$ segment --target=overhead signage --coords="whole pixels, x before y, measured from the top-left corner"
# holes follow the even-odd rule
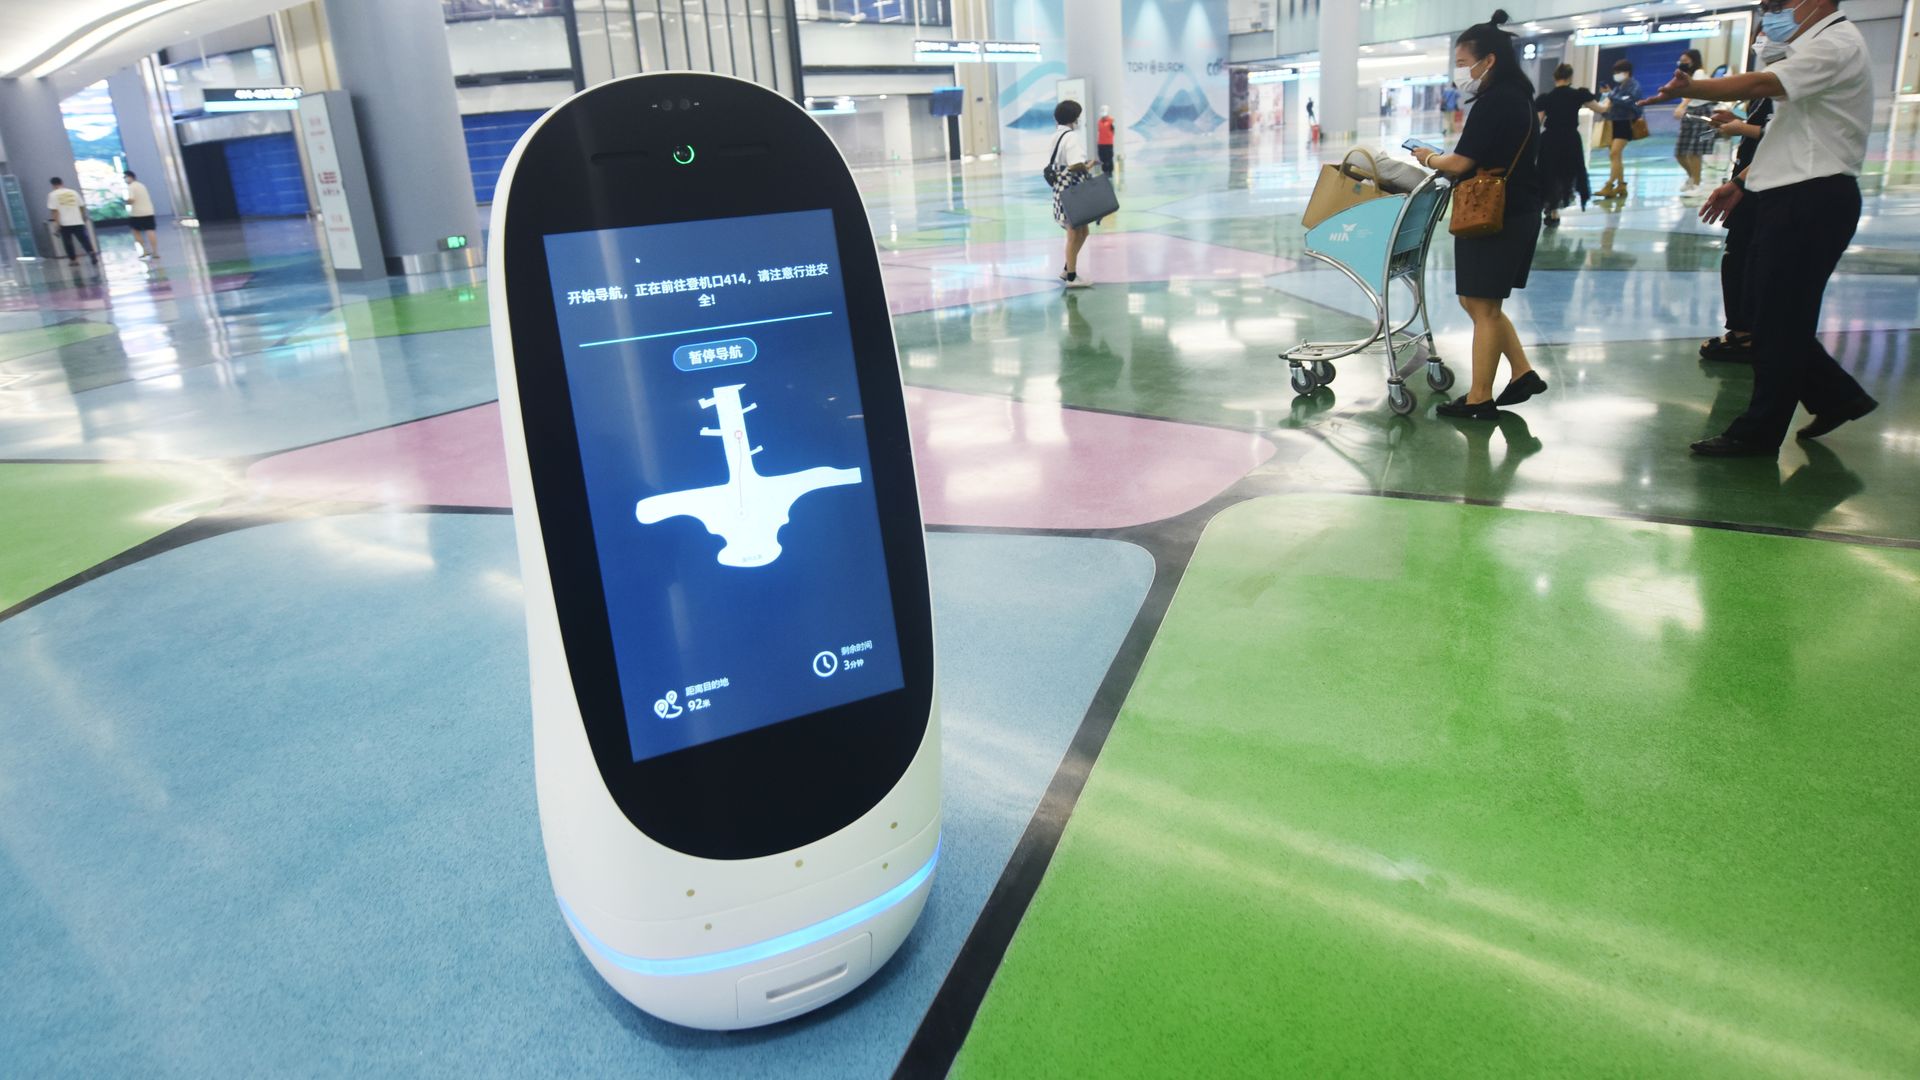
[[[1607,46],[1631,43],[1643,43],[1651,38],[1651,24],[1641,23],[1621,26],[1590,27],[1577,30],[1574,35],[1574,45],[1579,46]]]
[[[1041,45],[1037,42],[985,41],[981,43],[983,58],[986,62],[1013,62],[1036,63],[1042,59]]]
[[[1301,69],[1294,67],[1264,69],[1251,71],[1248,76],[1248,84],[1253,85],[1265,85],[1296,81],[1302,77]]]
[[[1657,25],[1647,39],[1652,42],[1661,42],[1683,40],[1716,35],[1720,30],[1720,23],[1712,19],[1680,22],[1662,22]]]
[[[981,41],[943,40],[916,40],[914,44],[915,61],[921,63],[976,63],[981,61]]]
[[[805,110],[810,113],[824,115],[837,115],[850,114],[856,112],[856,103],[852,97],[840,97],[822,98],[808,97],[805,101]]]
[[[919,63],[953,64],[958,63],[1037,63],[1043,58],[1039,42],[960,40],[955,38],[914,41],[914,60]]]
[[[299,87],[251,87],[247,88],[208,88],[203,91],[203,110],[208,113],[222,113],[268,111],[296,111],[304,91]]]

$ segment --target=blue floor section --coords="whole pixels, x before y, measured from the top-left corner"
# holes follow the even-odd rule
[[[928,908],[905,948],[867,987],[822,1012],[769,1029],[733,1034],[695,1033],[650,1020],[605,988],[568,936],[548,888],[534,808],[521,600],[509,517],[493,515],[379,514],[279,523],[216,537],[125,567],[0,624],[0,743],[8,754],[0,805],[0,1075],[34,1077],[368,1074],[880,1077],[890,1073],[1029,819],[1149,587],[1154,565],[1144,550],[1117,541],[939,534],[930,538],[945,726],[945,854]]]
[[[45,408],[0,413],[0,445],[6,457],[41,459],[135,458],[154,459],[215,458],[271,453],[487,402],[497,398],[490,334],[485,329],[465,329],[322,344],[279,346],[248,357],[189,367],[160,377],[118,382],[79,392]]]

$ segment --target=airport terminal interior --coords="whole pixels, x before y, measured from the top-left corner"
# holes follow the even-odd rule
[[[0,800],[0,1076],[1920,1076],[1920,43],[1914,0],[1845,0],[1875,87],[1858,230],[1827,284],[1818,337],[1879,409],[1771,457],[1690,454],[1747,408],[1755,363],[1701,348],[1726,330],[1723,227],[1700,220],[1738,140],[1716,139],[1696,187],[1675,152],[1685,120],[1663,103],[1624,150],[1625,193],[1565,208],[1505,309],[1549,391],[1481,421],[1436,411],[1467,388],[1475,326],[1457,301],[1450,225],[1364,228],[1304,218],[1349,147],[1402,156],[1404,139],[1451,147],[1472,115],[1452,83],[1458,35],[1488,18],[1488,0],[166,0],[0,0]],[[555,899],[536,796],[527,612],[492,327],[503,265],[488,222],[516,140],[577,92],[664,70],[732,74],[786,97],[842,151],[872,229],[904,390],[932,598],[941,770],[938,860],[917,926],[866,982],[813,1011],[747,1030],[698,1030],[649,1016],[603,980]],[[1590,90],[1625,58],[1650,96],[1688,48],[1737,76],[1774,4],[1508,0],[1515,55],[1541,92],[1562,63]],[[1068,160],[1093,157],[1109,117],[1117,209],[1092,226],[1070,283],[1045,166],[1062,100],[1084,106]],[[1607,181],[1609,124],[1580,122],[1593,189]],[[689,164],[799,175],[843,166],[822,158]],[[62,230],[52,175],[84,198],[86,224]]]

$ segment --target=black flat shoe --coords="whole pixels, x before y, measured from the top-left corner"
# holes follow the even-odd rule
[[[1828,434],[1844,423],[1864,417],[1876,409],[1879,402],[1863,394],[1860,398],[1837,410],[1813,416],[1812,422],[1798,430],[1796,437],[1802,439],[1812,439]]]
[[[1496,406],[1492,400],[1479,403],[1468,403],[1466,394],[1458,398],[1440,405],[1436,409],[1436,415],[1454,418],[1493,421],[1498,420],[1500,415]]]
[[[1778,447],[1767,447],[1751,443],[1725,435],[1719,435],[1691,444],[1690,448],[1693,454],[1704,457],[1778,457]]]
[[[1531,370],[1519,378],[1511,381],[1508,385],[1494,400],[1495,406],[1506,407],[1521,404],[1532,397],[1545,392],[1549,386],[1535,371]]]

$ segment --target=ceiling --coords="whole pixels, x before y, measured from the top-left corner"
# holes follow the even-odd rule
[[[298,0],[0,0],[0,23],[7,31],[0,35],[0,77],[47,77],[65,94],[77,90],[150,53],[172,45],[292,6]],[[57,56],[60,62],[56,69],[47,66]]]

